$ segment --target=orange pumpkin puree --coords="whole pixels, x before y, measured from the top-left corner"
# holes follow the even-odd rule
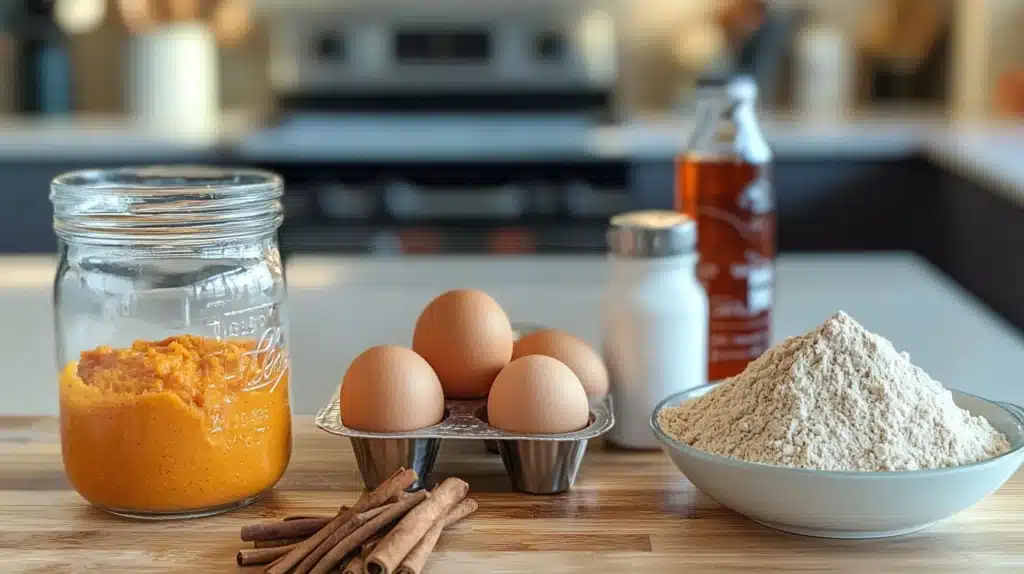
[[[291,420],[288,387],[288,370],[277,349],[261,353],[253,341],[225,341],[185,335],[154,342],[137,341],[128,349],[101,347],[82,353],[79,361],[71,361],[60,375],[61,434],[64,465],[72,485],[88,502],[110,509],[141,512],[177,512],[206,509],[237,502],[268,490],[279,480],[289,461],[291,449]]]

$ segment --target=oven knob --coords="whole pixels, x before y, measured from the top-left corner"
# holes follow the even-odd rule
[[[313,50],[316,59],[325,62],[336,62],[345,59],[345,46],[344,37],[339,33],[332,31],[326,31],[321,33],[315,38]]]

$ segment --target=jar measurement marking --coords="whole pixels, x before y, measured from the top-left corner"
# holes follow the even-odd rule
[[[246,390],[252,390],[267,387],[274,388],[282,379],[287,371],[290,364],[288,354],[284,347],[284,332],[281,327],[275,326],[264,330],[254,349],[245,354],[246,360],[255,361],[262,359],[261,368],[257,377],[249,383]]]
[[[217,317],[208,319],[204,324],[213,331],[213,336],[219,339],[227,337],[233,338],[253,336],[264,331],[271,322],[270,318],[276,311],[276,303],[269,303],[247,308],[221,312]]]

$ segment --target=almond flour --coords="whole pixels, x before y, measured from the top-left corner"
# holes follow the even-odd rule
[[[751,462],[834,471],[902,471],[966,465],[997,456],[1010,450],[1008,440],[981,416],[974,416],[955,405],[950,392],[909,361],[909,355],[897,351],[887,339],[869,332],[841,310],[813,332],[784,340],[754,361],[740,374],[700,397],[659,412],[658,425],[670,436],[699,450]]]

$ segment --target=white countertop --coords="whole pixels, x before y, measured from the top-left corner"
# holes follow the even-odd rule
[[[932,160],[955,173],[978,182],[986,189],[1002,195],[1024,208],[1024,130],[1024,125],[1010,124],[1002,126],[985,126],[963,127],[956,130],[934,131],[928,138],[925,151]]]
[[[230,112],[223,115],[220,123],[201,133],[182,133],[156,130],[144,124],[115,115],[60,117],[36,119],[5,117],[0,118],[0,160],[60,161],[73,160],[96,161],[197,161],[209,158],[210,154],[233,143],[250,131],[251,123],[243,112]]]
[[[681,150],[692,127],[692,120],[675,116],[631,120],[617,125],[600,126],[583,117],[523,115],[511,116],[476,116],[463,114],[310,116],[265,128],[250,128],[244,113],[225,114],[223,125],[200,138],[155,133],[138,124],[114,118],[93,118],[43,121],[0,119],[0,160],[167,161],[176,162],[209,159],[216,150],[225,153],[219,160],[244,163],[275,161],[463,161],[504,159],[557,161],[602,158],[637,160],[664,160]],[[903,114],[867,114],[854,117],[827,120],[769,115],[762,119],[763,130],[777,156],[810,160],[898,158],[922,151],[943,166],[972,179],[979,179],[986,188],[1024,205],[1024,122],[957,123],[935,116],[910,116]]]
[[[449,257],[390,259],[327,257],[295,257],[288,264],[290,314],[292,323],[293,395],[296,413],[313,413],[331,393],[351,359],[367,346],[385,343],[410,344],[413,324],[420,309],[435,295],[454,286],[484,288],[500,302],[515,321],[538,323],[567,329],[596,344],[599,331],[598,299],[606,268],[603,257],[571,257]],[[946,385],[990,398],[1024,404],[1024,386],[1016,380],[1024,359],[1024,336],[918,257],[907,254],[874,255],[786,255],[779,259],[777,309],[774,319],[774,340],[808,331],[841,308],[872,330],[890,338],[898,348],[909,352],[913,361]],[[0,357],[7,366],[0,380],[0,414],[55,414],[57,405],[51,302],[52,258],[0,256]]]
[[[633,159],[667,159],[682,150],[694,124],[694,118],[674,116],[632,120],[612,125],[599,125],[584,117],[521,114],[502,116],[480,116],[460,114],[405,115],[399,114],[373,115],[337,114],[305,116],[255,131],[239,142],[238,152],[244,159],[299,159],[310,161],[372,160],[381,159],[448,161],[484,160],[512,157],[530,159],[628,158]],[[918,151],[933,134],[952,129],[947,122],[935,118],[869,117],[824,121],[777,117],[762,118],[761,125],[776,155],[821,158],[850,157],[893,157]]]

